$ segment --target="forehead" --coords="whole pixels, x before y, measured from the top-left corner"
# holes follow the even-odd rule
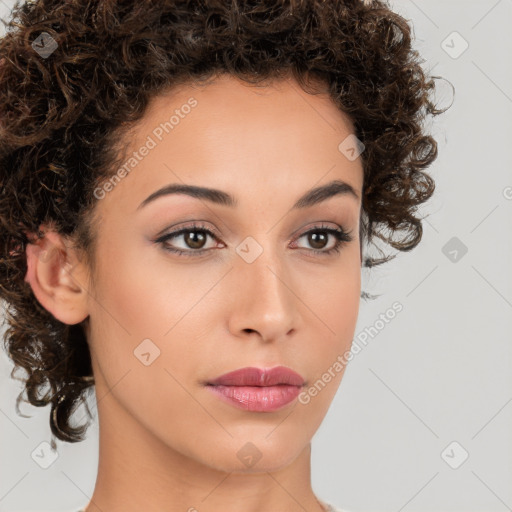
[[[361,190],[363,176],[360,158],[351,162],[340,150],[339,145],[354,132],[352,120],[335,105],[327,93],[308,94],[292,79],[276,81],[264,86],[250,85],[236,78],[224,74],[207,85],[190,84],[177,87],[152,99],[143,118],[133,126],[129,136],[125,136],[127,163],[132,152],[139,153],[146,145],[145,156],[131,157],[129,173],[116,187],[116,195],[124,188],[124,195],[136,196],[137,205],[158,187],[173,183],[201,185],[228,191],[235,196],[266,194],[298,197],[306,190],[330,180],[342,178],[356,190]]]
[[[250,84],[230,75],[223,74],[205,84],[193,83],[183,84],[152,98],[142,121],[138,123],[139,131],[147,130],[150,124],[160,120],[167,121],[174,109],[179,118],[174,120],[175,128],[191,113],[187,106],[192,100],[198,104],[191,109],[202,113],[194,116],[192,123],[210,128],[209,132],[222,131],[223,125],[230,126],[239,123],[239,128],[245,126],[256,129],[261,128],[261,124],[270,127],[286,125],[287,118],[296,121],[302,118],[304,124],[309,123],[315,128],[325,132],[329,127],[331,131],[353,132],[353,124],[351,118],[337,107],[329,96],[327,84],[316,79],[310,84],[316,94],[307,93],[291,76],[262,84]],[[214,123],[219,123],[214,131]]]

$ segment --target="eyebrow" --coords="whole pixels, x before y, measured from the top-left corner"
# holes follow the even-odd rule
[[[137,208],[137,210],[160,197],[173,194],[181,194],[188,195],[192,197],[209,201],[216,204],[233,208],[238,207],[238,202],[236,198],[228,193],[220,190],[198,186],[182,184],[170,184],[150,194]],[[354,188],[349,184],[341,180],[335,180],[323,185],[312,189],[308,191],[299,198],[292,207],[292,209],[303,209],[311,207],[337,195],[349,195],[359,200],[359,196]]]

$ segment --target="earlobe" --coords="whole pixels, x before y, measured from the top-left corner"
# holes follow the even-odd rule
[[[35,296],[42,306],[58,320],[66,324],[71,325],[81,322],[88,316],[86,296],[88,291],[82,286],[86,283],[85,276],[85,270],[82,264],[78,259],[74,250],[66,245],[65,240],[61,235],[54,231],[47,231],[42,238],[28,244],[26,248],[27,272],[24,280],[29,283]]]

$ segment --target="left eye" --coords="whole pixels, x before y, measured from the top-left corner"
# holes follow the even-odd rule
[[[205,242],[208,236],[218,241],[217,236],[210,230],[204,226],[196,225],[190,226],[165,235],[154,241],[163,245],[164,250],[186,257],[193,257],[205,253],[210,249],[204,248]],[[349,232],[339,229],[323,226],[316,226],[299,236],[297,240],[308,237],[308,243],[321,247],[310,249],[313,253],[317,253],[321,255],[327,255],[340,251],[341,246],[349,242],[353,239]],[[168,241],[182,236],[186,246],[189,250],[180,249],[170,246]],[[325,249],[329,236],[333,236],[335,240],[333,245],[330,249]]]

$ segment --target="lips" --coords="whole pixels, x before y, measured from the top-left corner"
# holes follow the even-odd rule
[[[305,381],[299,374],[284,366],[279,366],[269,369],[263,369],[252,367],[242,368],[225,374],[211,381],[206,383],[206,388],[223,401],[238,408],[253,412],[273,412],[289,404],[298,396]]]
[[[305,381],[299,374],[288,368],[283,366],[279,366],[269,369],[262,369],[254,367],[248,367],[239,369],[225,374],[207,383],[210,385],[238,386],[269,386],[282,385],[303,386]]]

